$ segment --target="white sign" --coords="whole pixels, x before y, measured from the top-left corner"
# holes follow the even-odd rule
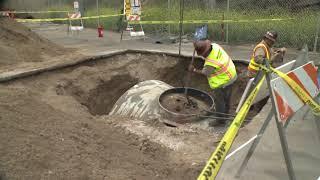
[[[141,15],[141,11],[140,7],[132,7],[132,15]]]
[[[79,9],[79,2],[78,1],[74,1],[73,5],[74,3],[74,9]]]

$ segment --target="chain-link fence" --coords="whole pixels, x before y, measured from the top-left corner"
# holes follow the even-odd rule
[[[303,0],[301,1],[291,0],[205,0],[199,1],[191,0],[185,0],[184,9],[184,20],[217,20],[217,22],[208,25],[209,29],[209,38],[218,41],[226,42],[231,44],[246,43],[254,43],[260,40],[263,34],[268,30],[276,30],[279,34],[279,40],[276,46],[301,47],[306,43],[311,50],[315,46],[320,18],[320,1],[316,0]],[[145,12],[144,20],[179,20],[179,1],[167,0],[167,7],[164,5],[160,6],[150,6],[153,8]],[[151,33],[167,33],[174,35],[178,35],[178,25],[169,25],[165,26],[153,25],[149,25],[154,27],[157,31],[151,31]],[[191,35],[194,32],[195,28],[204,24],[185,24],[183,33]]]
[[[266,31],[272,29],[277,31],[279,35],[279,40],[276,46],[299,47],[306,43],[311,51],[315,47],[319,48],[317,37],[319,35],[320,17],[320,0],[216,0],[184,0],[184,20],[216,20],[215,22],[207,24],[209,29],[208,34],[210,39],[231,44],[256,43]],[[181,2],[180,0],[142,0],[142,21],[176,21],[170,24],[164,23],[157,24],[149,23],[143,25],[144,30],[149,37],[158,37],[162,38],[177,37],[179,33],[179,25]],[[33,11],[54,10],[64,10],[73,11],[73,0],[9,0],[6,5],[17,10]],[[99,14],[103,15],[110,14],[121,14],[123,10],[123,0],[78,0],[80,5],[80,10],[83,16],[91,16]],[[119,31],[122,23],[123,16],[113,17],[100,19],[100,23],[108,30]],[[182,30],[184,37],[191,38],[196,28],[205,23],[185,23]],[[47,17],[65,17],[66,15],[62,13],[52,13],[48,14],[38,14],[33,16],[42,18]],[[96,18],[91,20],[85,20],[85,26],[90,27],[97,27],[98,21]]]

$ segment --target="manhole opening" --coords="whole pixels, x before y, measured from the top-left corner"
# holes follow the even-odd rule
[[[70,68],[67,73],[70,73],[70,78],[64,79],[62,81],[56,88],[57,94],[64,94],[72,96],[81,104],[87,107],[88,111],[93,115],[104,115],[108,114],[118,99],[129,89],[137,83],[148,80],[160,80],[174,87],[182,87],[184,86],[183,82],[188,72],[186,71],[191,59],[192,58],[182,58],[161,54],[130,53],[126,53],[87,63]],[[234,87],[232,95],[234,99],[231,105],[231,112],[234,112],[240,99],[246,85],[247,79],[238,79]],[[203,75],[192,74],[189,86],[206,92],[210,91],[207,80]],[[267,102],[261,101],[258,106],[261,108],[251,108],[250,117],[254,117],[261,109],[265,104]],[[238,72],[242,72],[247,68],[246,64],[235,62]],[[196,67],[200,67],[204,64],[202,60],[196,58],[195,65]],[[176,107],[177,112],[181,111],[181,107]],[[176,99],[177,103],[181,101],[181,99]]]

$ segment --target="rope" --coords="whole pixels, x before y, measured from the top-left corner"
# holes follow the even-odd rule
[[[233,121],[235,119],[233,117],[227,118],[229,117],[223,117],[215,116],[207,115],[209,116],[203,115],[198,115],[198,117],[209,118],[218,119],[230,121]],[[244,122],[251,122],[251,119],[245,119]]]

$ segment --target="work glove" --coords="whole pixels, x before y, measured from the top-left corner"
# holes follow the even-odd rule
[[[287,50],[285,49],[287,48],[282,47],[284,48],[277,49],[275,52],[275,54],[282,54],[282,56],[284,56]]]
[[[276,49],[276,50],[273,55],[272,60],[274,62],[282,63],[284,58],[284,56],[286,52],[286,48],[279,48],[281,49]]]

